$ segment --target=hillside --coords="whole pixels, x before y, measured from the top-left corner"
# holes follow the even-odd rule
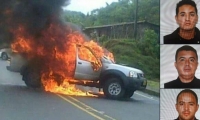
[[[126,40],[122,39],[114,40],[113,39],[105,41],[103,44],[103,46],[114,54],[115,59],[116,63],[123,64],[140,69],[145,73],[145,77],[148,79],[156,81],[159,81],[160,75],[160,69],[159,44],[155,42],[153,44],[152,41],[154,40],[149,41],[151,38],[148,37],[148,32],[152,32],[152,30],[149,30],[143,40]]]

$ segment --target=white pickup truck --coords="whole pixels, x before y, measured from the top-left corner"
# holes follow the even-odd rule
[[[147,84],[147,80],[144,78],[144,74],[141,70],[134,68],[121,65],[113,63],[111,60],[106,57],[103,57],[99,59],[93,53],[90,48],[81,45],[77,45],[76,48],[76,65],[74,77],[73,79],[80,81],[79,83],[74,83],[76,84],[80,84],[86,86],[101,88],[103,88],[104,95],[109,98],[114,99],[126,98],[130,98],[136,90],[141,89],[145,89]],[[28,62],[25,60],[18,60],[23,58],[18,56],[18,58],[16,57],[11,58],[10,65],[11,66],[7,66],[7,69],[15,71],[20,71],[22,76],[22,78],[25,83],[28,87],[41,87],[41,76],[40,69],[34,66],[41,66],[42,64],[36,60],[33,61],[35,62]],[[94,70],[94,64],[93,62],[82,59],[81,58],[78,53],[82,51],[81,47],[88,49],[97,60],[97,61],[101,63],[101,67],[96,70]],[[86,80],[92,82],[88,82],[88,84],[81,82],[81,80]],[[14,59],[17,58],[17,60]],[[57,81],[60,82],[60,80]]]

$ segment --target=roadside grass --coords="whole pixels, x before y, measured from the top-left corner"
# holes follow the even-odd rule
[[[151,80],[148,80],[147,82],[147,86],[154,91],[159,91],[160,87],[160,82]]]

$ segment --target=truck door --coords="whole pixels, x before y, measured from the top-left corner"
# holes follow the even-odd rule
[[[76,51],[76,67],[75,74],[74,78],[78,80],[78,79],[87,80],[98,80],[101,70],[101,68],[97,70],[95,70],[93,64],[94,66],[94,63],[98,61],[98,60],[92,52],[87,48],[83,46],[77,46]]]

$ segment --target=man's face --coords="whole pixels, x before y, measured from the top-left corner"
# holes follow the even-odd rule
[[[178,72],[179,76],[179,78],[182,78],[186,80],[187,79],[193,78],[198,65],[198,61],[196,55],[193,51],[189,51],[183,50],[184,51],[179,51],[177,56],[176,61],[174,64]],[[190,82],[189,80],[188,82]]]
[[[198,17],[196,11],[195,13],[195,8],[193,6],[189,5],[184,5],[180,7],[179,8],[178,15],[175,16],[176,21],[178,24],[180,28],[180,29],[185,30],[190,30],[194,29],[195,26],[198,20]]]
[[[196,100],[193,94],[189,93],[182,93],[178,98],[177,104],[176,105],[176,109],[179,115],[179,119],[182,120],[194,120],[195,113],[197,112],[199,105],[198,105]]]

